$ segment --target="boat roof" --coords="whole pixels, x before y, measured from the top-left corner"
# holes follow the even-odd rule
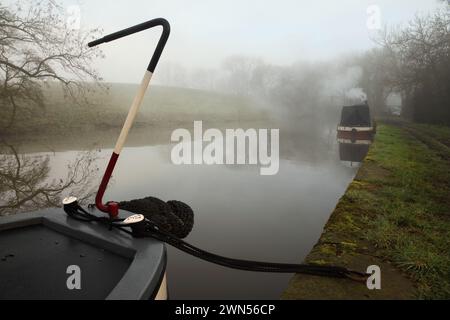
[[[111,230],[94,222],[92,223],[80,222],[68,217],[62,209],[48,209],[41,211],[0,218],[0,291],[0,299],[51,299],[88,300],[92,299],[123,300],[145,300],[153,298],[164,276],[166,264],[166,249],[163,243],[149,238],[137,239],[126,233],[117,229]],[[68,273],[67,268],[72,265],[79,266],[81,270],[81,290],[69,290],[67,286]],[[132,214],[122,211],[120,216],[125,217]]]
[[[363,105],[344,106],[342,109],[340,126],[349,127],[371,126],[372,120],[371,122],[370,107],[366,104],[361,104]]]

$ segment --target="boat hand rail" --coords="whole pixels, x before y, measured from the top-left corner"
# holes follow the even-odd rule
[[[103,203],[103,198],[120,154],[124,146],[136,116],[139,110],[153,74],[170,35],[170,25],[168,21],[163,18],[157,18],[111,34],[97,40],[88,43],[88,47],[94,47],[98,45],[116,40],[157,26],[163,26],[162,33],[151,59],[134,100],[131,106],[127,117],[107,167],[104,174],[96,196],[96,207],[101,211],[109,214],[111,219],[117,216],[119,211],[119,205],[115,202],[111,202]]]
[[[147,70],[153,73],[158,63],[168,39],[170,34],[170,24],[166,19],[162,18],[157,18],[122,30],[108,35],[101,38],[97,40],[93,41],[88,44],[89,47],[94,47],[104,43],[107,43],[142,31],[158,26],[162,26],[163,30],[160,38],[156,48],[149,64]]]

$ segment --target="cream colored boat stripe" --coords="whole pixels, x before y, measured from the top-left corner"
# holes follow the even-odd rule
[[[375,129],[372,127],[338,127],[338,131],[346,131],[350,132],[354,130],[356,130],[358,132],[363,132],[372,131]]]

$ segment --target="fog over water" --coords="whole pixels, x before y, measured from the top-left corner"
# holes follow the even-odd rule
[[[365,153],[358,148],[356,158],[352,158],[352,144],[341,150],[335,135],[343,105],[369,103],[382,113],[390,107],[400,107],[403,99],[393,89],[387,103],[377,104],[377,98],[386,94],[371,80],[384,71],[373,70],[371,51],[382,27],[406,23],[417,13],[429,13],[443,3],[435,0],[323,1],[318,2],[293,0],[267,1],[208,1],[156,0],[110,1],[102,0],[88,1],[62,0],[66,8],[79,8],[80,27],[84,30],[100,27],[105,35],[157,17],[163,17],[171,21],[172,33],[154,77],[157,87],[149,90],[104,199],[119,201],[152,196],[167,200],[181,200],[191,205],[196,214],[194,230],[187,240],[206,250],[235,258],[300,263],[318,240],[328,218],[357,172],[359,162]],[[65,97],[47,88],[45,109],[37,117],[20,118],[16,128],[0,146],[0,171],[5,182],[0,187],[0,216],[58,205],[62,197],[75,193],[89,204],[100,180],[128,109],[159,37],[159,32],[153,30],[101,46],[105,58],[92,62],[109,89],[91,96],[94,105],[73,106]],[[280,130],[280,163],[278,175],[261,177],[258,165],[174,165],[171,159],[171,132],[180,128],[192,129],[194,120],[204,121],[206,128],[217,128],[223,132],[228,128],[260,128]],[[278,299],[292,275],[255,274],[225,269],[201,261],[169,248],[168,277],[171,299]],[[27,197],[26,192],[13,190],[18,176],[28,192],[43,190],[32,202],[23,204],[18,196]]]
[[[340,162],[336,143],[332,143],[330,149],[314,161],[281,159],[280,172],[275,176],[261,176],[257,166],[174,166],[170,159],[171,145],[126,148],[121,157],[105,199],[125,200],[137,199],[151,195],[166,200],[176,199],[187,203],[195,210],[195,226],[187,241],[206,250],[231,257],[291,263],[300,262],[316,242],[329,215],[355,174],[357,167],[351,168]],[[244,299],[248,298],[277,299],[286,287],[292,275],[281,275],[252,273],[226,269],[193,258],[172,248],[168,248],[168,276],[171,299]],[[38,185],[49,184],[67,176],[68,168],[80,155],[80,151],[65,151],[67,152],[25,154],[21,157],[41,163],[48,156],[48,173]],[[97,168],[103,169],[112,150],[106,149],[95,153],[94,161],[87,166],[93,180],[64,190],[60,196],[75,194],[82,198],[101,176]],[[9,158],[14,164],[13,157]]]

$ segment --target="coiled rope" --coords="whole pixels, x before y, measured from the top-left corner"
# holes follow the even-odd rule
[[[188,205],[182,202],[173,200],[171,201],[165,202],[157,198],[152,197],[148,197],[143,199],[123,202],[119,203],[119,207],[124,210],[137,214],[142,214],[150,221],[151,221],[161,229],[181,239],[186,238],[192,231],[194,223],[194,212]]]

